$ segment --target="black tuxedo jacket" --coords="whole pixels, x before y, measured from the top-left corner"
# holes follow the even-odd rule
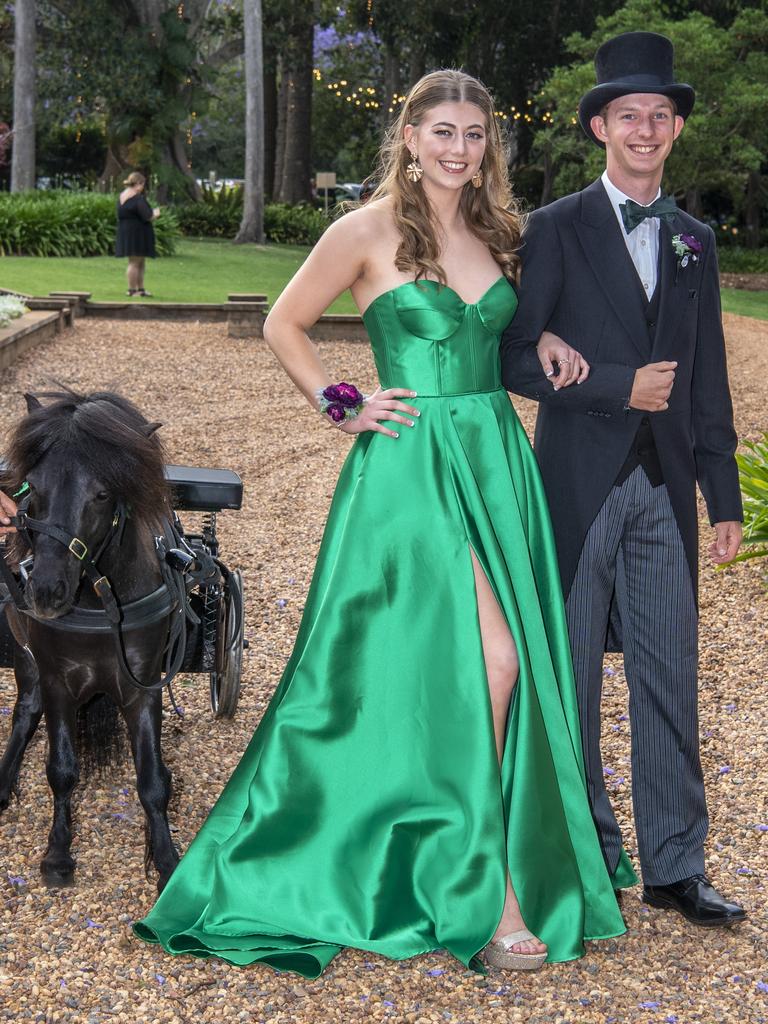
[[[651,342],[642,287],[606,191],[600,179],[585,189],[533,212],[527,225],[521,255],[523,264],[518,312],[502,337],[502,375],[506,389],[540,402],[534,443],[550,506],[564,591],[567,597],[587,532],[626,459],[643,415],[648,414],[665,481],[683,541],[695,589],[697,578],[697,531],[696,482],[704,495],[711,522],[741,520],[742,509],[735,453],[736,443],[721,321],[718,272],[714,235],[708,227],[679,210],[672,224],[661,222],[659,237],[659,311]],[[592,367],[588,381],[555,392],[542,370],[534,348],[544,328],[553,331],[582,353]],[[626,409],[637,367],[663,360],[676,360],[678,365],[668,410],[650,414]],[[679,268],[671,237],[679,232],[694,235],[705,247],[698,260]]]

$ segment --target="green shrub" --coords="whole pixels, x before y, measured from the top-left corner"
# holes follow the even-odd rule
[[[216,190],[204,186],[202,200],[195,203],[188,203],[175,207],[181,230],[186,235],[193,236],[235,238],[241,222],[243,209],[243,190],[241,186]],[[308,205],[267,204],[264,214],[264,230],[268,242],[299,245],[313,245],[329,224],[323,212],[315,209]]]
[[[743,442],[749,453],[736,455],[739,471],[739,476],[744,506],[744,541],[748,548],[733,560],[740,561],[768,555],[768,433],[765,433],[761,442]]]
[[[59,191],[33,191],[22,193],[0,193],[0,255],[63,256],[83,257],[108,255],[114,252],[116,229],[116,196],[98,193]],[[179,231],[177,219],[172,211],[164,209],[160,218],[154,222],[157,252],[161,256],[173,254]]]
[[[739,273],[768,273],[768,248],[749,249],[737,246],[718,247],[718,260],[720,272]]]
[[[328,220],[324,213],[306,204],[291,205],[285,204],[270,204],[265,207],[264,223],[265,235],[270,242],[298,245],[314,245],[328,226]]]

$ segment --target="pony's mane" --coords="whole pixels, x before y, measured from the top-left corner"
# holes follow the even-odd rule
[[[86,466],[111,493],[128,507],[133,520],[153,524],[167,512],[169,495],[164,473],[166,454],[162,443],[155,432],[159,424],[149,422],[129,400],[113,392],[94,392],[84,396],[62,386],[61,390],[38,393],[30,397],[41,403],[30,410],[12,432],[5,457],[5,471],[1,483],[7,492],[15,492],[38,462],[50,453],[60,460],[63,473],[73,461]]]

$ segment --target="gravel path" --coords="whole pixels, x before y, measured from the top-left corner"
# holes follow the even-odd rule
[[[399,1022],[523,1022],[533,1024],[768,1022],[768,926],[765,913],[768,854],[766,704],[768,607],[761,563],[748,563],[718,574],[706,564],[702,543],[701,734],[711,816],[707,863],[715,883],[747,906],[751,918],[736,930],[702,931],[640,904],[638,888],[624,894],[624,913],[630,931],[622,940],[595,944],[578,963],[548,966],[533,976],[495,972],[481,978],[439,953],[396,964],[347,949],[315,983],[260,967],[238,970],[220,962],[173,958],[132,938],[128,924],[151,907],[155,885],[143,877],[143,818],[128,763],[79,789],[76,814],[77,885],[72,890],[47,890],[40,884],[38,868],[50,823],[50,797],[44,773],[45,739],[41,732],[30,747],[22,774],[22,799],[0,819],[0,1020],[100,1022],[255,1022],[314,1024],[376,1020]],[[22,392],[61,380],[78,389],[113,387],[133,398],[149,417],[164,420],[163,436],[174,461],[234,468],[245,480],[245,508],[219,517],[224,560],[244,568],[250,648],[244,658],[244,696],[234,722],[215,722],[207,707],[207,677],[191,676],[175,688],[186,714],[182,725],[166,719],[165,755],[177,785],[172,814],[177,844],[185,849],[218,795],[266,706],[291,648],[335,479],[349,442],[305,408],[263,344],[229,339],[220,326],[79,321],[74,328],[0,374],[0,419],[10,423],[23,412]],[[739,435],[757,437],[765,426],[768,324],[732,315],[725,318]],[[634,853],[629,786],[629,739],[622,665],[617,659],[605,670],[605,759],[629,850]],[[321,346],[335,376],[370,386],[373,366],[364,345],[339,343]],[[5,743],[15,691],[11,674],[0,670],[0,742]],[[534,409],[521,401],[517,405],[530,432]]]

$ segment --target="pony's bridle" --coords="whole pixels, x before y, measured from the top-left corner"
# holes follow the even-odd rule
[[[32,548],[31,533],[39,533],[55,539],[67,548],[81,564],[81,576],[85,575],[90,581],[96,594],[99,598],[110,621],[119,624],[121,620],[120,609],[107,577],[98,570],[97,563],[113,540],[117,538],[119,543],[124,532],[127,516],[124,505],[120,502],[116,504],[111,523],[95,554],[90,559],[88,555],[89,549],[83,540],[60,527],[29,516],[28,511],[31,495],[27,493],[17,505],[17,514],[11,517],[11,523],[25,539],[29,548]],[[29,490],[28,485],[13,495],[16,497]]]
[[[208,581],[219,572],[213,558],[202,553],[189,551],[176,525],[167,520],[163,521],[163,537],[156,537],[155,542],[163,583],[154,593],[122,608],[115,596],[108,578],[98,568],[97,563],[113,540],[121,541],[129,514],[122,503],[116,504],[111,524],[94,555],[88,558],[89,548],[84,542],[61,527],[29,516],[28,511],[31,495],[27,493],[18,504],[16,513],[9,521],[26,539],[28,547],[32,549],[31,534],[38,533],[51,537],[66,547],[81,564],[81,575],[87,577],[101,603],[106,620],[105,626],[112,634],[121,675],[133,686],[144,691],[158,690],[168,686],[180,669],[186,649],[186,622],[200,623],[189,603],[187,582]],[[172,614],[169,633],[164,652],[165,660],[164,675],[156,683],[142,683],[134,674],[127,663],[123,633],[126,614],[133,609],[143,615],[145,624],[150,605],[153,609],[152,622]],[[0,571],[17,611],[40,622],[27,604],[24,594],[0,552]],[[58,620],[43,620],[53,628],[66,628],[67,615]],[[26,636],[17,637],[17,642],[33,656]],[[14,499],[29,490],[27,486],[14,494]],[[26,632],[21,621],[19,625],[22,635]]]

